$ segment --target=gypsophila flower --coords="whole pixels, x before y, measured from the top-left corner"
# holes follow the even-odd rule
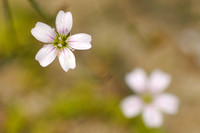
[[[162,125],[163,121],[162,112],[164,112],[170,114],[176,114],[178,110],[179,101],[177,97],[171,94],[165,93],[162,92],[167,88],[170,83],[171,79],[170,75],[165,73],[160,70],[156,70],[152,72],[149,78],[147,78],[146,74],[141,68],[137,68],[130,73],[126,75],[125,80],[130,88],[137,94],[135,95],[131,95],[124,99],[121,103],[121,108],[123,112],[126,117],[131,118],[136,116],[142,113],[142,117],[144,122],[147,126],[152,128],[159,127]]]
[[[76,65],[75,57],[71,50],[86,50],[91,48],[91,43],[90,43],[92,39],[90,35],[83,33],[81,33],[70,36],[70,33],[72,26],[73,21],[71,12],[69,12],[59,11],[56,18],[56,23],[57,33],[54,29],[47,25],[41,22],[37,22],[36,26],[31,30],[32,35],[38,40],[42,42],[46,43],[38,52],[35,57],[36,60],[39,61],[40,65],[44,67],[48,66],[49,64],[53,62],[57,55],[58,56],[61,67],[67,72],[69,69],[73,69],[77,66]]]

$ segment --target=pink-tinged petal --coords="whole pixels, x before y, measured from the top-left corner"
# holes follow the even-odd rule
[[[92,39],[91,35],[84,33],[80,33],[73,35],[68,38],[68,41],[71,42],[71,41],[74,42],[81,42],[90,43]]]
[[[93,46],[89,43],[81,42],[69,42],[69,46],[77,50],[86,50],[91,48]]]
[[[154,93],[158,93],[164,91],[169,85],[171,81],[171,76],[169,74],[165,73],[160,70],[156,70],[152,72],[149,79],[148,87],[150,92],[156,94]]]
[[[175,96],[174,95],[165,93],[165,94],[158,95],[155,99],[154,104],[155,102],[155,106],[157,106],[161,110],[166,113],[171,114],[176,114],[178,110],[179,102],[178,98]]]
[[[144,109],[142,115],[144,122],[148,127],[152,128],[156,128],[161,126],[163,122],[163,117],[160,111],[153,106],[151,105],[147,105]]]
[[[80,50],[86,50],[91,48],[92,47],[90,41],[91,43],[92,38],[89,34],[81,33],[73,35],[68,38],[69,46],[75,49]]]
[[[145,91],[147,82],[147,77],[145,72],[140,68],[136,68],[136,69],[129,73],[125,76],[125,80],[130,88],[137,93],[141,93]]]
[[[137,96],[128,96],[128,97],[124,99],[121,103],[121,108],[125,116],[129,118],[137,116],[141,111],[141,110],[143,106],[142,100]]]
[[[74,69],[76,66],[75,57],[73,53],[67,48],[64,49],[60,51],[59,60],[61,66],[66,72],[70,69]]]
[[[92,41],[92,37],[89,35],[84,33],[81,33],[73,35],[68,38],[69,46],[75,49],[80,50],[86,50],[91,48],[93,46],[89,43]]]
[[[73,22],[72,17],[72,16],[71,12],[66,12],[65,14],[65,12],[61,10],[57,15],[56,20],[56,27],[59,34],[63,35],[67,35],[71,30]]]
[[[41,22],[37,22],[36,26],[31,30],[32,35],[38,40],[45,43],[52,43],[54,40],[56,36],[56,34],[54,30],[54,29],[47,25]]]
[[[43,48],[41,48],[38,52],[35,57],[36,60],[39,61],[40,65],[44,67],[48,66],[49,64],[53,62],[53,61],[56,57],[58,51],[57,50],[52,44],[47,44],[49,45],[44,45]]]

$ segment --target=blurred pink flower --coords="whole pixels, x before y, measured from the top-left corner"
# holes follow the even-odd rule
[[[56,18],[56,24],[57,32],[55,32],[55,30],[49,26],[41,22],[37,22],[36,26],[31,30],[32,35],[38,40],[42,42],[46,43],[38,52],[35,57],[36,60],[38,60],[41,66],[45,67],[52,63],[54,59],[58,56],[61,67],[67,72],[70,69],[74,69],[76,66],[75,55],[70,51],[74,49],[81,50],[86,50],[91,48],[91,43],[90,43],[92,39],[90,35],[83,33],[81,33],[70,36],[70,33],[72,26],[73,21],[71,12],[69,12],[59,11]]]
[[[162,125],[163,121],[162,112],[164,112],[170,114],[176,114],[178,110],[179,102],[178,98],[172,94],[164,93],[163,92],[168,86],[170,83],[171,79],[170,75],[169,75],[165,73],[160,70],[156,70],[152,72],[149,78],[148,78],[146,74],[142,69],[138,68],[126,75],[125,79],[128,85],[137,95],[132,95],[125,98],[121,103],[121,108],[125,116],[129,118],[134,117],[142,113],[142,117],[145,124],[149,127],[154,128],[159,127]]]

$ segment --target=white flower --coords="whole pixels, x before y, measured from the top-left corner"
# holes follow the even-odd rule
[[[55,30],[49,26],[43,23],[39,22],[36,25],[31,31],[32,35],[38,40],[42,42],[46,43],[38,52],[35,57],[36,60],[38,60],[41,66],[45,67],[52,63],[54,59],[58,56],[61,67],[67,72],[70,69],[74,69],[76,66],[75,55],[70,51],[74,49],[81,50],[86,50],[91,48],[91,43],[90,43],[92,39],[90,35],[83,33],[81,33],[70,36],[70,32],[72,27],[72,16],[71,12],[67,12],[59,11],[56,18],[56,24],[57,32],[55,32]]]
[[[121,108],[125,116],[129,118],[134,117],[142,113],[142,117],[145,124],[149,127],[153,128],[161,126],[163,121],[162,112],[164,112],[170,114],[176,114],[178,110],[179,101],[177,97],[171,94],[165,93],[162,92],[167,88],[170,83],[171,79],[170,75],[169,75],[165,73],[160,70],[156,70],[152,72],[149,78],[147,77],[145,72],[142,69],[138,68],[126,75],[125,79],[128,85],[137,95],[133,95],[129,96],[122,101],[121,104]]]

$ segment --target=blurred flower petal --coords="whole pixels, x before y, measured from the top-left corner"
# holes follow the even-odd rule
[[[179,103],[178,99],[174,96],[170,94],[162,94],[162,91],[167,88],[170,83],[171,79],[170,75],[169,75],[165,73],[160,70],[156,70],[152,72],[149,79],[148,80],[145,73],[142,69],[138,68],[126,75],[125,79],[127,83],[130,87],[133,90],[138,93],[137,96],[130,96],[126,98],[122,101],[121,106],[123,112],[126,117],[133,117],[137,115],[141,112],[142,112],[142,114],[143,120],[146,125],[151,128],[156,128],[161,126],[163,122],[162,111],[167,113],[170,114],[174,114],[177,112]]]
[[[66,12],[65,14],[65,12],[61,10],[57,15],[56,20],[56,27],[59,34],[63,35],[67,35],[71,30],[73,22],[72,17],[72,16],[71,12]]]
[[[133,117],[139,114],[142,108],[142,104],[143,106],[141,99],[137,96],[130,96],[128,97],[123,100],[121,104],[121,108],[125,116],[129,118]]]
[[[39,61],[40,65],[44,67],[48,66],[56,57],[57,53],[57,49],[51,44],[47,44],[49,45],[44,45],[43,48],[41,48],[38,52],[35,57],[35,59]]]
[[[146,87],[147,78],[146,73],[140,68],[138,68],[134,70],[126,75],[125,79],[130,88],[137,93],[141,93],[145,91]]]
[[[79,50],[83,50],[90,49],[92,47],[90,43],[92,39],[90,35],[84,33],[81,33],[73,35],[68,38],[69,46],[75,49]]]
[[[54,30],[54,29],[47,25],[41,22],[37,22],[36,26],[31,30],[32,35],[38,40],[45,43],[53,43],[54,40],[56,36],[56,34]]]
[[[67,48],[64,49],[60,51],[59,60],[61,66],[66,72],[70,69],[74,69],[76,66],[75,57],[73,53]]]
[[[144,121],[147,126],[152,128],[156,128],[161,126],[163,122],[163,118],[161,112],[154,107],[150,105],[148,105],[144,108],[142,116]]]
[[[165,73],[160,70],[156,70],[152,72],[149,79],[148,88],[150,92],[156,94],[154,93],[158,93],[164,91],[169,85],[171,81],[171,77],[170,75]]]
[[[171,94],[169,94],[165,93],[167,94],[162,94],[157,96],[155,99],[155,105],[159,108],[164,112],[170,114],[176,114],[178,110],[179,102],[178,98],[175,96]]]

